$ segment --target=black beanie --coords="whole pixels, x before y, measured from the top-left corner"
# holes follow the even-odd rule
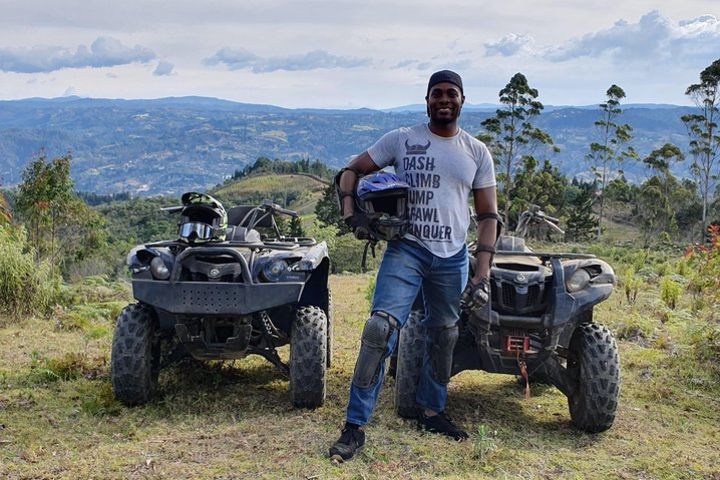
[[[427,94],[428,95],[433,86],[439,83],[446,82],[451,83],[457,86],[460,90],[460,91],[464,96],[462,80],[460,76],[456,73],[452,71],[448,70],[442,70],[432,74],[430,78],[428,83]]]

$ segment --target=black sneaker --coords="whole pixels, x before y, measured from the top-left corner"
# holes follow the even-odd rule
[[[331,446],[329,453],[331,460],[338,462],[343,462],[352,459],[356,452],[360,450],[364,446],[365,440],[365,434],[363,430],[347,427],[342,430],[340,438]]]
[[[459,442],[463,441],[469,438],[468,434],[464,431],[456,426],[448,416],[443,412],[441,412],[436,415],[427,417],[423,412],[418,417],[418,423],[419,427],[429,432],[440,433],[450,437]]]

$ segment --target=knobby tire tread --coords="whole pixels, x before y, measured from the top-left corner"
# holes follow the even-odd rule
[[[324,311],[318,306],[304,306],[297,309],[291,329],[290,354],[290,390],[293,406],[300,408],[315,408],[321,406],[324,402],[326,394],[327,352],[327,319]]]

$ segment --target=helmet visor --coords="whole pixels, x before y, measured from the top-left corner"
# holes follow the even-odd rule
[[[179,238],[185,239],[193,241],[196,240],[210,240],[213,235],[213,227],[205,223],[197,222],[187,222],[180,225],[179,232]]]

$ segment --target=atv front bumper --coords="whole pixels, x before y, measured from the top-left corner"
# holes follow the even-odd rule
[[[186,281],[173,283],[168,281],[145,279],[134,279],[132,283],[134,299],[174,314],[201,315],[245,315],[279,306],[299,302],[304,286],[304,282],[293,282],[250,284],[222,282],[198,282]]]

